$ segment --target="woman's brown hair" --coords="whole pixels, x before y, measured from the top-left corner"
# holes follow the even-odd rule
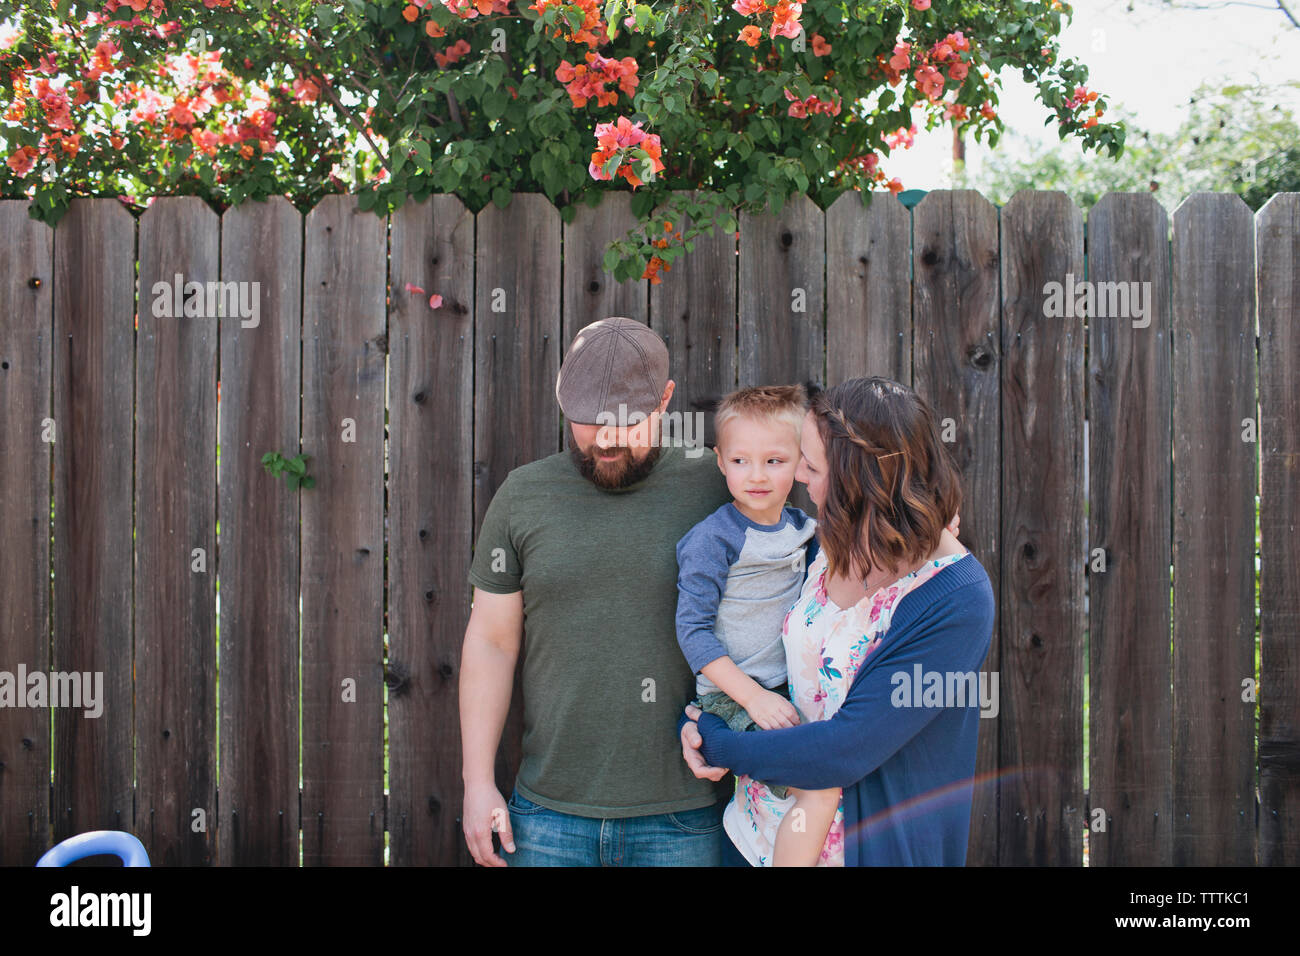
[[[811,407],[825,449],[828,468],[825,500],[817,514],[819,539],[826,556],[828,573],[867,577],[876,566],[894,572],[922,561],[938,547],[943,530],[958,510],[962,499],[959,472],[940,436],[934,414],[926,402],[910,388],[888,379],[873,377],[848,380],[813,396]]]

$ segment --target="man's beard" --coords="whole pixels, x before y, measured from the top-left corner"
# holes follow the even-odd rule
[[[584,452],[575,445],[570,434],[569,447],[572,460],[582,476],[600,488],[608,490],[617,490],[625,488],[646,478],[653,469],[660,456],[660,447],[654,444],[640,462],[632,457],[631,449],[625,446],[608,449],[619,453],[619,458],[611,462],[598,462],[593,454]],[[597,447],[593,444],[593,453]]]

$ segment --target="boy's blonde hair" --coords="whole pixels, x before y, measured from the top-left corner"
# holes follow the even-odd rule
[[[786,423],[793,429],[797,443],[808,405],[808,394],[802,385],[781,385],[777,386],[755,386],[738,389],[725,396],[719,404],[715,416],[715,429],[718,447],[722,446],[722,438],[726,425],[734,419],[742,417],[772,423]]]

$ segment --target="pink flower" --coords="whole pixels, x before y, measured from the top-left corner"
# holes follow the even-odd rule
[[[912,0],[912,5],[915,10],[920,11],[924,11],[930,9],[931,5],[931,0]]]
[[[443,301],[443,297],[439,294],[434,293],[429,300],[429,307],[434,310],[441,308]]]
[[[405,291],[413,294],[424,295],[425,291],[423,288],[408,282],[405,286]]]

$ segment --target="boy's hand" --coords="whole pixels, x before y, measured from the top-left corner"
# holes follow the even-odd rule
[[[766,730],[797,726],[799,722],[799,714],[791,702],[775,692],[764,689],[745,703],[745,709],[759,727]]]

